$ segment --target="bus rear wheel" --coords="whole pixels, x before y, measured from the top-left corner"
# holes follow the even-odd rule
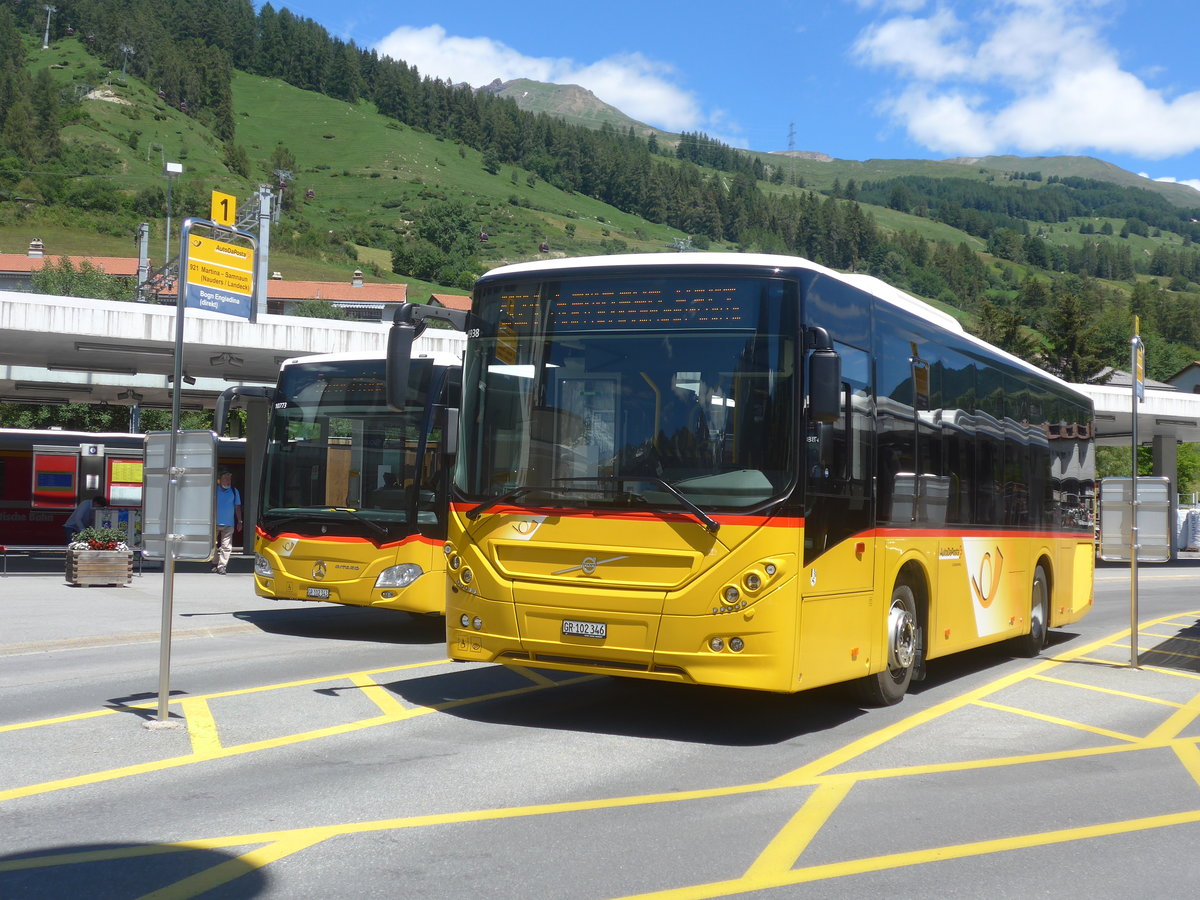
[[[1010,646],[1014,655],[1030,658],[1038,656],[1046,644],[1048,630],[1049,608],[1049,595],[1048,580],[1044,568],[1039,564],[1035,570],[1031,591],[1030,612],[1030,632],[1011,640]]]
[[[889,607],[887,626],[887,641],[888,655],[887,668],[880,672],[862,679],[855,683],[859,700],[866,706],[886,706],[898,703],[906,693],[918,663],[919,646],[916,602],[911,586],[898,583],[894,589]]]

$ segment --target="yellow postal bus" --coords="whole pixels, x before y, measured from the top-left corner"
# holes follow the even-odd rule
[[[1093,604],[1093,463],[1091,402],[1064,382],[965,333],[953,318],[874,279],[842,275],[805,260],[783,256],[698,253],[618,256],[535,262],[494,269],[476,284],[464,370],[459,451],[450,499],[447,619],[449,652],[453,659],[785,692],[853,681],[867,704],[897,703],[930,659],[1001,640],[1023,655],[1040,652],[1048,629],[1078,620]],[[402,360],[406,337],[396,328],[391,349]]]
[[[380,607],[420,614],[443,613],[448,474],[453,459],[452,420],[457,411],[461,362],[451,354],[424,354],[411,360],[406,395],[395,410],[384,401],[385,355],[368,356],[331,355],[303,357],[284,361],[275,393],[262,471],[262,500],[255,541],[255,588],[258,596]]]

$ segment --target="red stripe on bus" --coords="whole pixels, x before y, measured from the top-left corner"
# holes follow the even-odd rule
[[[650,511],[638,512],[603,510],[566,509],[555,507],[520,507],[509,505],[498,506],[487,509],[486,514],[535,515],[574,518],[591,518],[609,521],[664,521],[696,522],[695,516],[684,511]],[[777,527],[800,528],[804,523],[803,518],[788,516],[745,515],[708,513],[714,520],[723,525],[750,527]],[[478,505],[471,503],[456,503],[450,505],[453,512],[464,514]]]

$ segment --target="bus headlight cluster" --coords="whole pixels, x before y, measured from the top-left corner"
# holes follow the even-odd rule
[[[737,583],[727,585],[721,589],[719,596],[719,605],[712,608],[712,614],[726,614],[739,611],[745,608],[754,600],[756,595],[775,580],[780,568],[775,562],[767,560],[759,563],[743,572]]]
[[[443,552],[446,559],[447,568],[451,576],[451,582],[452,588],[465,590],[470,593],[478,593],[477,589],[471,587],[474,577],[472,570],[466,565],[452,542],[446,542],[443,547]]]
[[[735,636],[727,639],[719,636],[714,636],[709,641],[709,647],[714,652],[720,652],[726,648],[734,652],[741,652],[745,646],[744,640],[740,637]]]
[[[254,567],[254,571],[256,575],[262,578],[274,578],[274,573],[273,568],[268,558],[261,554],[255,554]]]
[[[404,588],[416,581],[423,573],[421,566],[414,564],[404,564],[390,567],[381,571],[375,584],[375,588]]]
[[[473,617],[465,613],[460,616],[460,623],[463,628],[472,628],[478,631],[483,629],[483,623],[481,617],[477,616]]]

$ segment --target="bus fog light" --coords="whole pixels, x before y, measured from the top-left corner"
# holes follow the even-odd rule
[[[481,630],[483,626],[482,619],[477,616],[473,619],[472,624],[475,630]]]
[[[423,573],[421,566],[414,564],[404,564],[390,567],[381,571],[375,584],[375,588],[404,588],[416,581]]]
[[[720,637],[712,637],[709,642],[710,649],[716,652],[722,651],[724,647],[724,640]]]
[[[460,618],[460,623],[463,628],[470,628],[471,620],[470,616],[464,613]]]
[[[274,578],[274,573],[273,568],[268,558],[260,554],[255,554],[254,567],[254,571],[257,576],[264,578]]]
[[[744,575],[743,583],[747,591],[753,592],[758,590],[762,584],[762,579],[756,572],[751,572]]]
[[[737,603],[740,597],[740,593],[737,587],[731,585],[724,588],[722,595],[722,601],[728,605],[733,605]]]
[[[473,571],[468,567],[464,567],[460,574],[460,579],[464,585],[468,585],[472,583],[473,579]]]
[[[739,637],[734,637],[729,640],[729,649],[735,652],[741,652],[744,648],[744,641]]]

